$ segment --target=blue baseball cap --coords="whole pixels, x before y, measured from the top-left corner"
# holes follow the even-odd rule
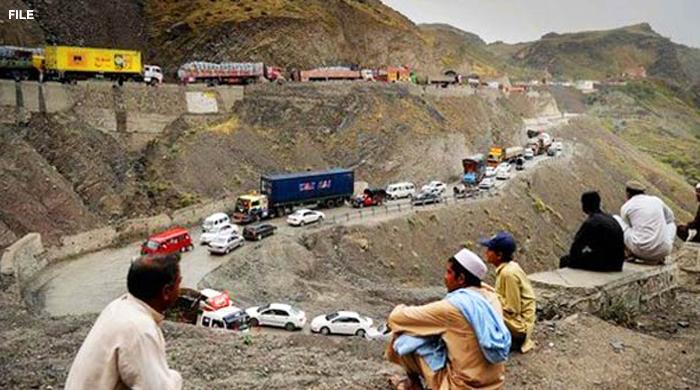
[[[483,239],[479,241],[479,244],[490,249],[494,251],[501,252],[505,254],[511,254],[515,252],[516,248],[516,244],[515,240],[511,234],[504,231],[500,231],[495,235],[488,239]]]

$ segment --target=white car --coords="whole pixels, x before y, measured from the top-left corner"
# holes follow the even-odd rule
[[[153,85],[157,84],[161,84],[163,81],[163,74],[161,69],[159,66],[151,65],[144,65],[144,73],[143,78],[145,83]]]
[[[229,306],[213,311],[204,311],[199,314],[196,321],[196,326],[199,326],[211,328],[219,328],[246,332],[249,327],[248,323],[249,319],[247,314],[239,308],[233,306]]]
[[[382,323],[376,327],[370,327],[366,333],[365,337],[370,340],[389,341],[392,335],[391,330],[386,323]]]
[[[208,245],[208,251],[213,254],[227,254],[239,247],[243,245],[245,240],[241,235],[234,232],[228,233],[223,233],[213,239]]]
[[[229,216],[227,214],[219,212],[220,213],[215,213],[209,216],[203,221],[202,228],[202,232],[210,232],[218,228],[223,225],[231,223]]]
[[[325,218],[325,215],[321,212],[313,210],[305,209],[301,209],[288,216],[287,223],[292,226],[303,226],[310,223],[319,222]]]
[[[246,312],[250,318],[250,325],[254,327],[257,326],[263,326],[282,327],[289,331],[303,328],[306,322],[306,316],[304,312],[287,304],[274,303],[261,306],[257,306],[246,309]]]
[[[441,195],[446,191],[446,184],[440,181],[432,181],[425,185],[421,188],[421,192],[424,193],[431,192],[436,194]]]
[[[392,200],[404,198],[409,198],[415,196],[415,184],[408,182],[401,182],[399,183],[394,183],[387,186],[386,191],[388,198]]]
[[[495,183],[494,179],[492,178],[485,178],[480,182],[479,187],[479,189],[486,190],[488,190],[494,187]]]
[[[534,158],[534,152],[532,149],[528,148],[526,148],[524,153],[524,157],[526,160],[530,160]]]
[[[563,146],[562,142],[556,141],[558,142],[553,142],[551,146],[556,151],[561,151],[563,150]]]
[[[490,178],[488,177],[492,177],[496,175],[496,168],[489,166],[487,166],[485,172],[485,177]]]
[[[496,175],[496,179],[499,180],[507,180],[511,177],[512,165],[508,163],[503,163],[498,166]]]
[[[313,333],[320,333],[324,335],[334,334],[353,335],[364,337],[374,322],[368,317],[361,317],[358,313],[350,311],[339,311],[326,315],[316,316],[311,322],[310,329]]]
[[[230,223],[224,224],[212,227],[210,231],[202,233],[200,237],[200,245],[207,245],[221,236],[230,236],[231,234],[235,234],[240,235],[240,230],[238,226]]]

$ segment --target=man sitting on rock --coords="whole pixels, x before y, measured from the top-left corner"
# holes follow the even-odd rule
[[[526,353],[534,347],[532,339],[536,316],[536,297],[528,277],[518,263],[513,260],[513,255],[516,250],[516,244],[512,235],[502,230],[490,239],[481,240],[480,244],[486,248],[485,255],[487,262],[493,264],[496,268],[496,278],[495,289],[503,308],[504,320],[512,336],[512,350],[518,350],[522,353]]]
[[[488,271],[483,261],[471,251],[464,249],[447,260],[444,282],[449,294],[443,299],[423,306],[411,306],[399,305],[389,314],[388,325],[395,335],[386,352],[387,359],[402,366],[408,375],[406,379],[393,378],[392,382],[397,389],[423,389],[422,382],[429,389],[435,390],[458,389],[500,389],[503,384],[506,359],[510,348],[510,335],[502,319],[501,307],[492,289],[480,283]]]
[[[677,226],[677,235],[680,240],[691,242],[700,243],[700,204],[699,205],[694,220],[686,224]],[[695,186],[695,193],[697,201],[700,203],[700,182]]]
[[[655,265],[664,263],[665,257],[671,253],[676,232],[676,227],[674,223],[674,215],[671,209],[658,197],[645,194],[646,187],[642,183],[635,181],[628,181],[626,185],[627,202],[621,207],[620,216],[616,218],[623,230],[626,250],[637,260],[644,263]]]
[[[602,211],[600,207],[601,199],[597,191],[585,192],[581,197],[582,211],[589,216],[579,229],[571,246],[569,254],[563,256],[560,260],[560,268],[567,267],[602,272],[618,272],[622,270],[624,259],[624,236],[621,227],[612,216]]]

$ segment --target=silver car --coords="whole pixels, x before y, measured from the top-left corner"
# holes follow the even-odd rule
[[[239,247],[243,245],[244,241],[243,237],[239,235],[234,233],[224,234],[217,236],[214,240],[209,243],[208,249],[211,254],[227,254]]]

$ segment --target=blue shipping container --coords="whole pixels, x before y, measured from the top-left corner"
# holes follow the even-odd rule
[[[261,193],[268,196],[268,207],[272,208],[280,206],[314,202],[327,199],[349,198],[353,195],[354,187],[354,171],[347,169],[335,169],[326,171],[307,172],[272,175],[262,175],[261,180]]]

